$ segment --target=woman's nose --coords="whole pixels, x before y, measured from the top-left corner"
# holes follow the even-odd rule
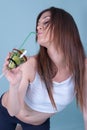
[[[42,25],[37,25],[37,30],[40,30],[44,27]]]

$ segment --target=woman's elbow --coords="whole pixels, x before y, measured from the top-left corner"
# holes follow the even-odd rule
[[[14,109],[7,107],[8,114],[13,117],[14,116],[18,114],[19,113],[19,109]]]
[[[12,117],[18,114],[16,113],[18,112],[12,111],[8,109],[9,110],[7,110],[9,115]]]

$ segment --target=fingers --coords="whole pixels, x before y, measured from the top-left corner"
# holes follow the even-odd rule
[[[11,54],[10,51],[5,59],[5,61],[3,65],[3,72],[4,72],[8,69],[9,59],[9,58]]]
[[[6,73],[4,72],[9,70],[13,72],[15,71],[16,73],[19,69],[19,66],[18,66],[15,68],[9,69],[9,61],[10,63],[9,59],[11,55],[11,53],[10,51],[5,59],[5,63],[3,65],[3,73]]]

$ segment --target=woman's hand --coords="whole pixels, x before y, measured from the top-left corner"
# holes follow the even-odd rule
[[[16,86],[14,85],[18,86],[20,84],[22,77],[22,72],[20,68],[22,68],[20,66],[16,68],[12,69],[10,69],[8,68],[9,60],[8,60],[10,56],[10,54],[9,54],[6,59],[3,67],[3,72],[5,76],[9,82],[11,86]]]

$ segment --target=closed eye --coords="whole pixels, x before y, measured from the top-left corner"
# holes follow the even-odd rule
[[[46,21],[42,24],[47,27],[49,25],[50,21]]]

